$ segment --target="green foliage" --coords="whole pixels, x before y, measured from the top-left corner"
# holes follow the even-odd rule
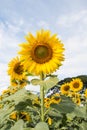
[[[15,128],[18,127],[19,127],[20,121],[23,122],[23,119],[22,121],[20,120],[22,117],[15,120],[14,119],[10,119],[9,117],[12,112],[16,111],[17,113],[17,114],[23,111],[29,113],[31,116],[31,123],[33,119],[33,124],[32,126],[34,127],[36,123],[35,117],[36,119],[36,116],[38,120],[39,118],[38,119],[39,115],[38,112],[39,114],[38,108],[36,108],[32,105],[32,101],[36,98],[37,98],[37,95],[33,94],[29,92],[24,89],[20,89],[20,90],[16,92],[17,93],[11,95],[7,97],[4,97],[2,101],[1,99],[0,105],[1,103],[3,104],[3,108],[1,109],[0,110],[0,130],[10,130],[11,127],[12,130],[16,130],[14,129],[18,130]],[[24,120],[24,126],[28,127],[27,126],[29,121],[27,123],[27,121],[25,122]],[[23,127],[19,128],[21,130],[24,128],[21,128]],[[15,121],[18,120],[17,122]]]
[[[58,78],[55,76],[53,76],[43,81],[39,79],[32,79],[31,82],[33,85],[43,85],[44,87],[45,93],[51,88],[57,84],[58,82]]]
[[[18,120],[13,127],[12,126],[10,130],[23,130],[23,120]]]
[[[39,122],[35,127],[35,130],[49,130],[49,128],[47,124],[48,123],[43,122]]]
[[[76,105],[73,103],[69,97],[62,96],[61,99],[62,97],[62,101],[58,104],[52,104],[51,106],[61,113],[66,113],[64,114],[69,113],[73,112],[73,110],[74,110]]]
[[[51,88],[57,84],[58,82],[58,78],[56,77],[50,77],[49,79],[45,81],[44,85],[45,93]]]
[[[41,110],[41,97],[36,94],[31,93],[30,91],[23,88],[24,89],[19,89],[18,91],[13,94],[9,95],[2,95],[3,98],[1,99],[0,103],[2,107],[0,110],[0,130],[86,130],[87,128],[87,107],[86,100],[83,101],[83,106],[78,106],[74,103],[72,101],[70,97],[60,95],[61,102],[57,103],[52,103],[49,108],[44,107],[44,118],[45,118],[44,122],[41,122],[41,116],[40,118]],[[46,77],[46,79],[44,81],[39,79],[35,79],[31,80],[31,82],[33,85],[37,85],[44,86],[44,89],[45,93],[51,88],[57,84],[58,84],[58,78],[55,76],[49,76],[51,77]],[[50,118],[52,122],[49,125],[48,119]],[[12,118],[11,115],[12,113],[15,113]],[[20,114],[23,113],[24,113],[24,115]]]

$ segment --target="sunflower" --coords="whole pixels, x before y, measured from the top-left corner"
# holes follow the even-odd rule
[[[81,90],[83,87],[83,82],[80,80],[82,79],[77,78],[73,79],[70,83],[71,89],[73,92],[77,92]]]
[[[0,101],[3,99],[1,94],[0,99]]]
[[[76,104],[79,105],[81,104],[81,99],[79,98],[76,99]]]
[[[25,87],[27,84],[27,77],[24,78],[20,80],[16,80],[11,78],[10,82],[11,86],[15,87],[19,86],[21,88]]]
[[[50,107],[50,103],[46,103],[44,104],[45,108],[49,108]]]
[[[52,124],[52,120],[49,116],[48,120],[48,124],[51,125]]]
[[[24,120],[25,121],[31,121],[31,117],[30,117],[29,113],[25,112],[20,112],[19,117],[19,118]]]
[[[33,106],[34,105],[40,105],[40,100],[38,97],[36,98],[32,101]]]
[[[79,93],[70,91],[68,94],[69,97],[74,98],[79,98],[81,95]]]
[[[56,93],[52,95],[51,99],[54,99],[56,97],[60,97],[60,94],[58,93]]]
[[[62,94],[67,95],[70,91],[70,83],[66,83],[62,84],[60,89],[61,93]]]
[[[57,97],[59,98],[52,99],[50,102],[50,104],[59,104],[61,100],[61,98]]]
[[[0,104],[0,109],[4,107],[2,106],[4,105]]]
[[[44,98],[44,102],[46,103],[50,101],[50,98]]]
[[[9,95],[10,95],[10,91],[11,90],[7,89],[2,91],[2,95],[8,94]]]
[[[81,103],[81,99],[79,98],[73,98],[72,101],[78,105],[82,104]]]
[[[84,95],[86,99],[87,97],[87,89],[86,88]]]
[[[17,112],[15,111],[11,113],[9,117],[9,118],[13,120],[17,120]]]
[[[16,87],[10,90],[11,95],[12,94],[16,93],[18,90]]]
[[[57,70],[55,69],[57,69],[63,64],[61,63],[64,59],[64,53],[63,55],[64,50],[63,45],[59,39],[57,38],[56,34],[55,34],[51,36],[50,31],[47,31],[41,30],[37,32],[36,36],[33,36],[30,32],[26,37],[27,42],[20,44],[21,50],[20,49],[19,53],[21,56],[22,63],[24,66],[25,70],[27,69],[29,73],[32,73],[36,75],[40,75],[41,73],[48,74],[52,73],[53,72]]]
[[[50,105],[52,103],[56,103],[56,104],[60,103],[61,100],[60,95],[59,93],[54,93],[56,94],[52,95],[50,102]]]
[[[9,62],[8,67],[9,67],[8,71],[8,75],[10,75],[12,79],[16,79],[20,80],[24,78],[25,77],[23,65],[22,65],[20,60],[17,56],[16,58],[14,58]]]

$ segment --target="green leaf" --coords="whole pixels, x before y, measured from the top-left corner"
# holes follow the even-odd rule
[[[33,128],[25,128],[22,130],[36,130]]]
[[[32,108],[32,103],[30,99],[28,99],[24,101],[20,101],[16,106],[15,104],[15,110],[24,110],[28,107],[26,106],[31,106]]]
[[[27,92],[27,90],[23,89],[20,90],[19,89],[16,93],[9,96],[3,99],[2,104],[3,102],[4,106],[1,110],[0,108],[0,125],[4,125],[3,124],[8,118],[9,120],[9,116],[14,110],[18,111],[27,109],[33,112],[37,112],[37,110],[32,107],[32,102],[31,101],[37,97],[37,95],[30,93]]]
[[[18,120],[13,127],[12,126],[10,130],[23,130],[23,122],[24,124],[23,120]]]
[[[39,85],[41,81],[40,79],[32,79],[31,81],[32,85]]]
[[[16,104],[20,101],[24,101],[22,100],[26,99],[27,96],[25,88],[19,90],[14,94],[13,94],[10,96],[4,99],[2,100],[4,101],[8,101],[6,100],[11,101],[13,100]]]
[[[57,84],[58,82],[58,78],[56,77],[50,77],[49,79],[45,81],[45,83],[44,87],[45,93],[51,88]]]
[[[42,122],[40,122],[36,125],[35,130],[49,130],[49,128],[47,124],[48,123]]]
[[[48,113],[48,115],[52,117],[56,117],[60,119],[62,119],[63,116],[62,115],[60,112],[56,111],[53,109],[54,110],[50,110]]]
[[[81,117],[86,118],[87,117],[86,108],[85,106],[79,107],[81,106],[76,106],[73,112],[74,115],[78,117]]]
[[[70,98],[63,96],[62,97],[62,101],[58,104],[51,104],[51,107],[55,108],[57,110],[61,113],[66,113],[64,114],[68,113],[71,113],[73,110],[74,112],[74,110],[76,106],[75,105]]]
[[[39,85],[44,86],[45,93],[51,88],[57,84],[58,82],[58,78],[56,76],[52,76],[54,77],[50,77],[49,79],[42,81],[44,80],[36,79],[32,79],[31,81],[32,85]]]
[[[81,122],[83,123],[79,124],[80,128],[79,130],[87,130],[87,122]]]
[[[6,107],[1,111],[0,112],[0,124],[2,124],[8,116],[14,109],[14,105],[12,108]]]
[[[29,94],[25,88],[19,90],[14,94],[13,94],[8,97],[4,99],[3,98],[3,102],[10,101],[12,102],[12,99],[14,101],[15,105],[22,101],[22,102],[28,99],[32,99],[30,100],[36,99],[34,98],[38,96],[37,95],[30,93]]]

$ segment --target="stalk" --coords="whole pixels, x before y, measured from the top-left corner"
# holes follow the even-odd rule
[[[87,97],[86,99],[86,116],[87,114]]]
[[[40,93],[41,105],[41,121],[44,122],[44,85],[40,85]],[[40,78],[43,82],[44,79],[44,75],[45,74],[41,73]]]

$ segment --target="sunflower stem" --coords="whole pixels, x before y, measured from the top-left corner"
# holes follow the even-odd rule
[[[41,104],[41,121],[45,122],[44,121],[44,85],[40,85],[40,92]],[[44,76],[43,72],[40,76],[40,79],[43,80],[44,80]]]
[[[87,97],[86,99],[86,115],[87,113]]]

